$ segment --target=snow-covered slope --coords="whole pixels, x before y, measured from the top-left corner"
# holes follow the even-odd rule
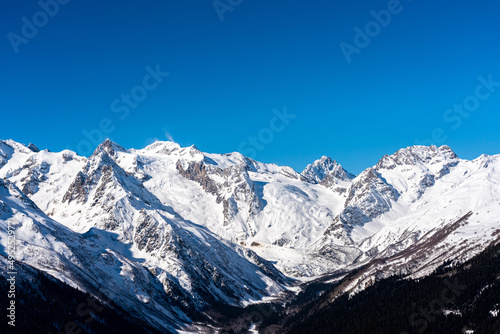
[[[14,231],[16,243],[15,259],[47,273],[71,286],[93,294],[103,295],[114,301],[131,314],[153,324],[157,328],[172,331],[181,324],[190,321],[187,316],[169,297],[160,287],[158,280],[142,265],[133,258],[127,257],[126,246],[118,252],[117,245],[113,240],[113,236],[102,231],[92,230],[83,235],[74,232],[49,218],[24,194],[12,182],[0,179],[0,254],[7,256],[9,230]],[[133,311],[139,308],[144,311],[138,314]]]

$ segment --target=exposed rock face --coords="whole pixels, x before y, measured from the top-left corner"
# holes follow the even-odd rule
[[[112,167],[107,164],[113,164],[113,162],[106,151],[102,154],[95,154],[90,158],[94,157],[94,161],[89,161],[83,169],[79,171],[74,180],[66,192],[63,198],[63,203],[70,202],[74,200],[82,204],[86,202],[91,188],[99,183],[104,172],[105,176],[104,180],[109,179],[110,173]],[[95,162],[96,159],[100,161]]]
[[[223,200],[218,196],[217,185],[209,176],[207,172],[206,165],[202,162],[194,162],[188,163],[187,168],[184,168],[182,162],[179,160],[176,165],[177,169],[181,175],[190,180],[199,183],[205,191],[213,195],[217,196],[217,201],[219,203]]]
[[[116,156],[116,152],[122,152],[126,151],[124,148],[108,139],[106,139],[103,143],[99,145],[93,153],[92,155],[95,156],[102,152],[106,152],[108,155],[112,156]]]
[[[345,205],[344,206],[347,210],[345,218],[349,225],[360,223],[365,223],[368,219],[376,217],[389,210],[391,206],[391,202],[397,200],[399,193],[375,170],[371,168],[366,170],[355,179],[349,190]],[[349,212],[353,212],[353,211],[361,213],[364,219],[355,218],[350,216]]]
[[[249,166],[234,165],[224,169],[218,167],[213,165],[207,165],[204,161],[198,162],[189,162],[185,168],[180,160],[176,164],[177,171],[184,177],[201,185],[206,192],[215,196],[217,203],[223,203],[224,226],[230,225],[239,211],[238,203],[248,205],[248,219],[259,212],[264,206],[260,198],[257,196],[255,186],[248,173]],[[249,233],[252,234],[252,229],[249,225]]]
[[[85,188],[87,178],[86,174],[79,171],[73,182],[68,189],[64,196],[62,201],[63,203],[75,201],[81,203],[85,203],[87,199],[87,191]]]
[[[135,226],[134,241],[139,249],[151,253],[158,251],[163,257],[170,238],[171,228],[167,229],[156,220],[155,218],[148,214],[146,210],[142,209],[139,214]]]
[[[354,180],[348,191],[343,211],[334,219],[334,224],[324,233],[328,235],[335,235],[339,238],[348,235],[344,232],[352,229],[355,225],[364,224],[390,210],[392,202],[398,200],[399,194],[374,168],[369,168],[363,172]]]
[[[50,165],[44,161],[40,162],[36,161],[33,157],[26,162],[22,168],[23,170],[27,171],[27,175],[21,179],[22,186],[22,190],[26,195],[31,195],[37,192],[39,183],[47,180],[46,174],[48,174],[50,170]]]
[[[151,177],[151,176],[146,173],[144,169],[144,163],[136,156],[133,161],[133,166],[132,170],[130,174],[132,175],[140,181],[145,182],[152,178]]]
[[[31,151],[36,153],[40,151],[37,146],[32,143],[29,143],[27,147],[27,148],[31,150]]]

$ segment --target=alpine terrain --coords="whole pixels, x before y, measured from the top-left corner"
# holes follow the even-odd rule
[[[194,146],[184,148],[174,142],[156,142],[142,149],[126,149],[107,139],[87,158],[70,151],[52,152],[9,140],[0,140],[0,252],[2,292],[9,289],[12,270],[16,273],[16,331],[37,332],[30,327],[35,320],[44,325],[42,332],[100,333],[121,332],[148,333],[358,333],[445,332],[447,315],[451,315],[464,333],[487,333],[497,328],[500,309],[498,251],[500,236],[500,155],[483,155],[471,161],[459,158],[448,146],[411,146],[382,157],[377,164],[354,176],[333,159],[323,156],[299,173],[289,167],[258,162],[239,153],[219,154],[204,153]],[[440,300],[441,287],[460,279],[460,307],[443,302],[431,316],[413,315],[414,306]],[[389,329],[397,311],[402,322],[399,331]],[[359,321],[363,316],[380,320],[374,328]],[[2,331],[13,331],[4,320]],[[424,301],[422,290],[434,297]],[[408,304],[395,303],[398,296]],[[312,330],[318,321],[325,325]],[[372,313],[384,309],[383,315]]]

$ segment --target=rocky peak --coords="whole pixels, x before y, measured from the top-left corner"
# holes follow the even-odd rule
[[[191,146],[181,149],[181,155],[182,155],[190,159],[193,158],[197,158],[197,160],[202,160],[204,159],[204,155],[203,154],[195,145],[191,145]]]
[[[314,183],[321,183],[326,177],[331,178],[338,179],[343,181],[347,181],[354,178],[355,176],[347,171],[338,163],[330,158],[331,157],[323,156],[320,159],[307,166],[301,174],[307,181]]]
[[[113,142],[109,139],[106,139],[103,143],[99,145],[93,153],[92,156],[95,156],[102,152],[105,152],[111,156],[115,156],[117,151],[118,152],[124,152],[128,151],[121,146]]]
[[[29,143],[27,147],[27,148],[31,150],[31,151],[36,153],[40,151],[38,147],[34,144],[33,143]]]
[[[398,151],[391,155],[386,155],[377,163],[376,168],[377,170],[382,169],[392,169],[398,166],[408,165],[412,166],[434,164],[441,163],[446,164],[458,161],[459,159],[457,155],[451,150],[451,148],[445,145],[439,147],[433,146],[412,146],[398,150]]]
[[[370,199],[367,201],[370,205],[377,204],[376,206],[386,206],[390,200],[396,200],[399,196],[398,192],[390,185],[387,182],[374,168],[368,168],[359,175],[354,181],[349,190],[345,205],[345,207],[354,205],[358,203],[362,203],[364,199]]]
[[[247,166],[235,165],[223,168],[209,164],[208,165],[203,162],[178,160],[176,164],[177,171],[184,177],[201,185],[206,192],[215,196],[217,203],[223,203],[224,226],[231,224],[236,215],[240,212],[240,207],[243,202],[249,209],[244,215],[250,217],[260,212],[265,205],[257,194],[255,186],[248,173]],[[249,233],[252,234],[251,227],[249,227]]]
[[[87,161],[87,163],[82,170],[77,173],[74,180],[63,197],[63,203],[77,200],[77,202],[82,204],[86,202],[91,189],[96,186],[104,175],[110,175],[116,170],[120,171],[121,169],[109,155],[115,153],[112,141],[107,140],[98,147]]]

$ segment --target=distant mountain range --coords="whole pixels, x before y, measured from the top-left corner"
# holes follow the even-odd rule
[[[295,303],[309,287],[328,284],[336,287],[330,302],[343,295],[357,295],[376,283],[393,276],[413,280],[427,277],[445,265],[464,263],[500,240],[500,155],[483,155],[472,161],[460,159],[448,146],[412,146],[382,157],[378,163],[355,176],[330,157],[322,157],[298,173],[289,167],[259,162],[237,153],[211,154],[202,152],[194,146],[182,147],[173,142],[156,142],[142,149],[126,149],[106,139],[88,158],[68,150],[56,153],[8,140],[0,140],[0,260],[5,268],[8,264],[8,233],[14,228],[17,241],[16,258],[20,283],[37,277],[48,285],[62,284],[77,301],[84,292],[104,305],[106,311],[94,313],[95,323],[87,323],[74,311],[78,327],[93,333],[109,332],[109,325],[121,318],[136,325],[135,332],[215,333],[217,328],[229,332],[256,332],[263,319],[241,319],[245,311],[267,303]],[[61,320],[53,322],[46,332],[61,332],[70,317],[61,311]],[[41,288],[32,296],[34,304],[46,299]],[[29,304],[29,295],[24,295],[24,307],[39,307]],[[238,319],[238,326],[228,326],[229,319]],[[44,317],[42,311],[32,316]]]

